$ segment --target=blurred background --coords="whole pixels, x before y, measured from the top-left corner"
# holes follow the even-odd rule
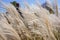
[[[8,3],[15,1],[18,3],[19,3],[20,7],[24,8],[24,3],[23,5],[24,1],[24,0],[1,0],[2,1],[6,3],[6,4],[10,4]],[[27,2],[28,2],[29,5],[31,5],[35,4],[35,0],[25,0]],[[2,12],[2,13],[6,11],[3,7],[2,9],[2,5],[0,3],[0,12]],[[60,11],[60,0],[57,0],[58,7],[58,11]],[[45,0],[38,0],[41,5],[47,1]],[[52,5],[54,5],[54,1],[52,0],[50,0],[50,1]],[[49,1],[49,0],[48,0],[48,1]]]

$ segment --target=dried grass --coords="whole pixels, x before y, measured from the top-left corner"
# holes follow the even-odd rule
[[[39,7],[37,4],[38,9],[36,8],[36,9],[32,8],[29,5],[27,9],[22,9],[22,8],[20,9],[24,18],[22,18],[13,5],[9,4],[9,5],[7,5],[3,3],[4,7],[5,7],[8,13],[5,13],[5,14],[0,14],[0,28],[1,28],[0,32],[2,32],[2,34],[0,34],[1,35],[1,37],[0,36],[1,40],[5,39],[4,40],[59,40],[60,39],[60,37],[57,36],[60,36],[60,32],[59,33],[60,25],[59,24],[60,24],[59,18],[54,15],[50,15],[50,13],[45,9],[41,7],[41,6]],[[32,12],[32,11],[34,11]],[[27,5],[26,5],[27,6]],[[40,7],[41,7],[41,8]],[[58,29],[59,28],[59,29]],[[2,37],[2,38],[1,37]]]

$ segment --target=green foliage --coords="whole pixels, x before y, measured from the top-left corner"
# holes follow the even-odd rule
[[[15,1],[11,2],[11,4],[12,4],[16,7],[17,2]]]

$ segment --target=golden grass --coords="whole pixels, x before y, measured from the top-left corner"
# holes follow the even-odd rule
[[[53,16],[53,15],[51,16],[50,13],[47,10],[43,8],[41,6],[39,7],[38,5],[38,9],[36,8],[36,9],[30,7],[30,5],[29,8],[26,9],[23,9],[21,8],[20,10],[21,10],[22,14],[24,18],[21,17],[20,14],[17,12],[16,8],[12,4],[6,5],[6,4],[2,3],[7,11],[8,13],[5,13],[5,14],[0,14],[0,28],[1,28],[0,32],[2,32],[2,34],[0,34],[1,36],[0,38],[1,38],[1,40],[5,39],[4,40],[60,40],[60,37],[57,37],[60,36],[60,33],[58,32],[60,30],[56,29],[56,27],[60,29],[59,27],[60,25],[59,25],[60,21],[57,22],[56,20],[58,20],[59,18],[55,16]],[[32,12],[32,9],[33,9],[33,12]],[[55,24],[55,22],[57,23]],[[56,25],[58,25],[58,27]],[[27,6],[27,5],[26,5]],[[40,7],[41,7],[41,8]],[[31,9],[30,8],[31,8]],[[54,17],[55,17],[55,18]],[[55,20],[55,21],[54,21]],[[2,37],[2,38],[1,37]]]

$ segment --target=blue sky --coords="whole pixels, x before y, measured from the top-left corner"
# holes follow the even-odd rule
[[[1,0],[6,3],[6,4],[12,2],[12,1],[16,1],[21,4],[22,8],[23,6],[23,0]],[[30,4],[31,4],[35,2],[34,0],[25,0]],[[41,4],[45,2],[45,0],[40,0],[40,2]],[[60,9],[60,0],[58,0],[58,5]],[[3,8],[0,8],[0,12],[1,10]]]
[[[24,0],[1,0],[7,3],[11,2],[12,1],[16,1],[20,3],[21,5],[23,1]],[[34,0],[25,0],[31,4],[32,3],[34,3]],[[45,1],[45,0],[41,0],[40,3],[46,2]],[[58,0],[58,4],[60,7],[60,0]]]
[[[23,0],[2,0],[3,2],[8,3],[13,2],[11,1],[16,1],[20,3],[21,4],[23,4]],[[35,2],[34,0],[25,0],[30,4],[31,4]],[[40,0],[40,3],[44,3],[46,1],[44,0]],[[60,8],[60,0],[58,0],[58,5]]]
[[[11,1],[16,1],[21,4],[22,8],[23,6],[23,0],[3,0],[3,2],[8,3],[13,2]],[[25,0],[30,4],[32,4],[36,1],[33,0]],[[42,3],[46,1],[44,0],[42,1],[40,2]]]

